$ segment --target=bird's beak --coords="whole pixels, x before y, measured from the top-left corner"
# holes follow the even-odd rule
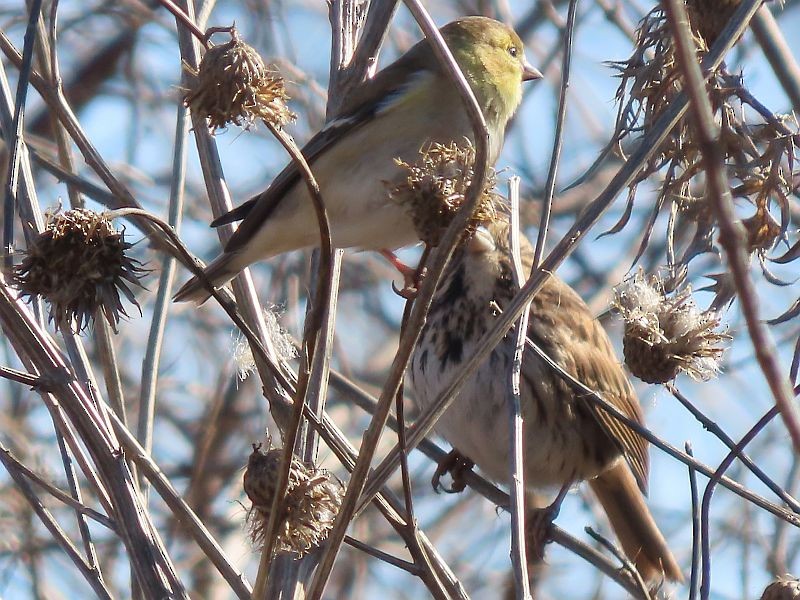
[[[522,81],[530,81],[537,80],[543,78],[543,74],[539,70],[534,67],[525,59],[523,62],[523,66]]]

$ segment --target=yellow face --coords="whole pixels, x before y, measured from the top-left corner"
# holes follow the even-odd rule
[[[527,62],[522,42],[518,35],[506,25],[492,19],[481,17],[468,17],[449,24],[442,29],[442,33],[469,82],[479,102],[484,109],[491,107],[500,121],[505,122],[511,117],[521,101],[522,93],[521,85],[523,81],[541,78],[541,74]]]

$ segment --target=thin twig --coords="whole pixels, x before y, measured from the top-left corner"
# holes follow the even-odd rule
[[[625,554],[625,553],[609,540],[597,532],[591,527],[586,526],[584,531],[588,534],[610,552],[622,563],[624,570],[629,572],[631,576],[637,584],[637,595],[642,600],[651,600],[651,595],[641,575],[635,566]]]
[[[563,56],[561,70],[561,79],[558,109],[556,120],[553,146],[545,188],[545,194],[533,261],[534,268],[538,267],[542,260],[550,219],[554,195],[559,162],[563,143],[563,126],[565,121],[567,105],[566,101],[570,80],[573,39],[577,9],[577,0],[570,0],[566,25],[563,36]]]
[[[4,464],[7,469],[15,469],[40,486],[45,489],[48,493],[61,502],[71,507],[112,531],[116,531],[117,528],[113,520],[101,513],[83,504],[48,481],[30,469],[25,465],[14,457],[10,450],[0,443],[0,453],[5,454]]]
[[[13,266],[15,210],[19,181],[20,164],[23,154],[23,144],[24,118],[29,79],[31,75],[36,31],[41,15],[42,0],[32,0],[29,6],[28,22],[23,43],[22,63],[20,69],[14,106],[13,130],[6,133],[6,143],[10,150],[8,158],[8,167],[4,189],[4,220],[3,237],[4,253],[3,260],[5,269],[8,273]]]
[[[10,456],[5,448],[0,448],[0,460],[6,467],[10,475],[15,482],[17,487],[22,493],[53,538],[65,552],[87,581],[98,598],[106,598],[111,600],[112,595],[105,585],[98,571],[89,565],[71,542],[66,534],[43,504],[24,476],[7,462]]]
[[[704,414],[670,382],[664,386],[705,428],[716,436],[732,451],[736,446],[735,441],[729,436],[713,421]],[[794,512],[800,514],[800,503],[789,494],[785,489],[772,479],[745,453],[741,453],[738,457],[747,468]]]
[[[153,313],[142,365],[137,432],[137,437],[148,453],[152,450],[154,419],[160,361],[168,312],[171,302],[172,290],[176,268],[176,260],[170,255],[165,255],[162,259],[162,266],[158,284],[158,289],[153,308]],[[178,104],[173,150],[172,173],[170,179],[170,191],[168,207],[168,223],[177,236],[179,235],[183,210],[187,155],[186,142],[189,129],[188,109]],[[143,496],[147,499],[147,489],[146,482],[140,480]]]
[[[725,457],[710,478],[702,497],[700,515],[702,551],[701,571],[700,598],[705,600],[709,598],[711,582],[710,526],[710,505],[714,490],[724,474],[741,451],[745,448],[748,443],[754,439],[779,412],[774,405],[741,439],[736,445]]]
[[[525,529],[525,485],[524,481],[525,467],[524,456],[526,445],[522,408],[521,376],[530,307],[529,302],[519,317],[513,359],[509,375],[507,399],[509,414],[509,430],[511,434],[509,442],[509,467],[511,475],[510,500],[511,518],[511,555],[516,585],[516,598],[524,600],[532,598],[529,579]],[[519,187],[519,177],[512,177],[509,181],[509,196],[511,212],[509,233],[514,282],[517,288],[521,288],[530,275],[523,266],[520,250]]]
[[[701,557],[701,524],[696,471],[691,465],[688,469],[690,486],[691,502],[692,528],[692,553],[691,572],[689,586],[689,595],[688,600],[696,600],[698,589],[699,573]],[[691,443],[687,441],[685,444],[685,451],[688,456],[694,456]]]

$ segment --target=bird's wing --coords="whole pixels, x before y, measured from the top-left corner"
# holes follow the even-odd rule
[[[569,374],[587,387],[596,392],[626,416],[639,424],[643,422],[642,412],[634,390],[624,370],[616,360],[614,350],[606,333],[598,321],[592,317],[587,306],[575,291],[553,275],[534,298],[531,308],[529,337]],[[649,465],[647,441],[633,430],[590,400],[581,397],[579,392],[574,397],[581,403],[581,407],[591,414],[600,426],[621,449],[641,489],[646,494]],[[558,347],[569,347],[569,352],[559,352]],[[544,335],[537,335],[536,330],[549,332]],[[566,336],[562,341],[557,340],[558,336]]]
[[[326,124],[324,128],[311,138],[301,152],[310,165],[323,153],[352,131],[361,127],[402,99],[405,91],[425,73],[432,73],[438,67],[427,58],[423,41],[417,44],[399,59],[381,71],[373,78],[365,81],[353,90],[336,117]],[[299,181],[300,175],[293,161],[283,169],[266,190],[250,199],[238,207],[214,220],[211,225],[214,227],[240,220],[244,220],[225,246],[225,252],[233,252],[244,246],[270,216],[289,190]]]

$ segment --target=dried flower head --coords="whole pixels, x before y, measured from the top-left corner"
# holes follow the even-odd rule
[[[207,117],[212,131],[230,124],[250,126],[258,119],[266,121],[279,128],[297,116],[289,110],[286,103],[288,99],[283,79],[275,69],[267,67],[258,53],[250,46],[241,41],[235,28],[230,27],[231,40],[223,44],[212,46],[205,52],[197,71],[188,69],[192,77],[192,83],[184,98],[184,104],[194,112]]]
[[[13,278],[23,295],[33,298],[43,296],[50,304],[49,319],[61,330],[82,331],[100,310],[115,331],[121,316],[128,316],[121,302],[120,294],[140,309],[129,284],[141,286],[139,280],[145,272],[140,262],[126,254],[133,245],[124,241],[124,231],[117,231],[105,214],[85,209],[75,209],[49,215],[46,227],[30,244],[20,265],[15,267]]]
[[[619,313],[625,322],[624,353],[626,363],[633,374],[647,383],[663,383],[674,379],[682,370],[694,379],[706,380],[718,373],[720,360],[724,351],[720,344],[729,339],[729,335],[717,331],[721,323],[719,314],[714,311],[700,311],[693,300],[690,286],[677,290],[670,296],[666,294],[661,280],[655,276],[647,277],[641,269],[634,275],[616,288],[611,307]]]
[[[743,222],[748,231],[748,250],[757,255],[766,279],[776,281],[766,268],[765,256],[788,229],[790,198],[793,192],[792,173],[797,160],[798,124],[793,116],[775,115],[760,103],[745,87],[741,76],[728,73],[722,65],[709,74],[707,90],[720,132],[719,143],[732,196],[742,200],[742,216],[749,215]],[[669,268],[679,271],[698,255],[715,251],[716,218],[706,196],[705,165],[692,119],[687,115],[680,120],[632,182],[624,215],[611,231],[620,231],[631,216],[638,184],[655,174],[661,182],[637,257],[644,253],[662,207],[672,204],[667,230]],[[634,54],[626,61],[612,64],[619,72],[621,82],[617,92],[619,107],[615,134],[610,147],[620,145],[625,138],[653,131],[660,117],[683,90],[683,77],[675,57],[675,48],[668,22],[661,8],[656,6],[639,24]],[[687,0],[697,58],[700,62],[738,5],[740,0]],[[781,216],[780,224],[769,214],[773,211]],[[745,202],[755,208],[755,214],[746,208]],[[750,115],[756,115],[755,123],[749,123]]]
[[[761,596],[760,600],[800,600],[800,580],[790,575],[784,575],[768,585]]]
[[[294,553],[299,559],[327,538],[339,509],[344,491],[342,484],[328,472],[303,463],[297,457],[293,457],[284,505],[284,513],[277,523],[278,533],[276,547],[278,551]],[[284,450],[276,448],[263,449],[261,444],[254,444],[244,476],[244,489],[252,503],[247,519],[253,543],[259,546],[263,545]]]
[[[419,238],[430,246],[437,246],[442,235],[465,200],[465,195],[474,175],[475,149],[467,139],[462,147],[453,142],[447,145],[433,143],[420,151],[420,158],[414,165],[395,158],[396,164],[407,172],[406,179],[388,190],[391,200],[408,206]],[[471,237],[480,223],[492,219],[495,214],[495,201],[491,191],[496,182],[494,169],[488,169],[481,199],[467,226],[465,237]]]

